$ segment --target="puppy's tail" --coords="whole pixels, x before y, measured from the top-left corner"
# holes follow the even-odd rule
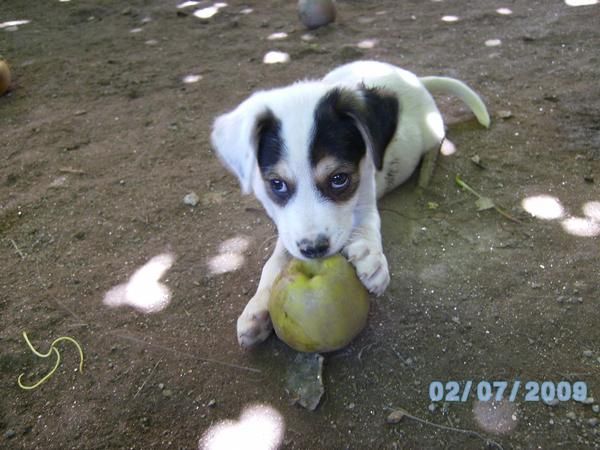
[[[490,124],[490,118],[485,105],[479,96],[470,88],[464,83],[455,79],[446,77],[430,76],[428,77],[421,77],[420,80],[430,93],[453,94],[462,100],[472,111],[481,125],[487,128]]]

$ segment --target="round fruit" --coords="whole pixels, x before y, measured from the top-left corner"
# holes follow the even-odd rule
[[[335,4],[333,0],[299,0],[298,5],[298,9],[300,20],[307,28],[312,29],[323,26],[335,21],[336,13]]]
[[[337,350],[347,345],[365,327],[369,309],[369,294],[358,278],[352,265],[340,254],[328,258],[304,261],[292,260],[275,281],[272,288],[269,304],[269,311],[275,332],[280,339],[296,350],[304,352],[325,352]]]
[[[11,77],[10,70],[8,64],[4,60],[0,60],[0,96],[4,94],[9,88],[11,81]]]

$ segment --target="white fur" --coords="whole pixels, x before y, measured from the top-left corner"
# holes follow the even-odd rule
[[[489,116],[479,97],[460,81],[441,77],[429,77],[422,80],[409,72],[388,64],[369,61],[361,61],[339,67],[319,81],[302,81],[286,87],[255,93],[232,111],[217,118],[211,138],[217,153],[226,166],[238,177],[244,193],[254,193],[278,228],[279,236],[275,251],[265,265],[257,291],[245,308],[237,322],[238,342],[246,348],[266,339],[271,330],[267,307],[271,285],[290,257],[304,259],[296,244],[303,239],[314,240],[318,234],[326,234],[330,240],[329,254],[341,252],[353,263],[360,279],[370,292],[379,295],[383,293],[390,281],[388,266],[381,244],[380,219],[375,200],[409,178],[426,152],[439,149],[445,135],[443,120],[426,86],[433,90],[457,95],[469,105],[484,126],[489,126]],[[309,147],[314,125],[314,110],[323,96],[337,85],[359,92],[362,86],[381,88],[396,95],[400,105],[399,125],[385,153],[382,170],[377,172],[369,156],[362,160],[360,169],[361,177],[358,191],[352,199],[341,204],[322,200],[314,185],[309,158]],[[256,161],[255,127],[257,118],[269,109],[281,122],[281,134],[285,140],[288,175],[297,182],[296,193],[284,207],[274,205],[268,195]],[[369,134],[361,129],[364,139],[370,149]]]

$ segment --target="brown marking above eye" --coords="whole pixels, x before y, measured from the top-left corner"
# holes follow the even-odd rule
[[[289,171],[287,166],[284,162],[280,161],[272,167],[262,174],[266,191],[273,202],[280,206],[285,206],[290,199],[296,192],[296,185],[292,178],[288,175]]]
[[[326,157],[319,162],[314,170],[314,177],[316,186],[320,194],[326,199],[336,202],[343,202],[348,200],[353,197],[359,185],[360,173],[358,165],[347,162],[342,162],[333,157]]]

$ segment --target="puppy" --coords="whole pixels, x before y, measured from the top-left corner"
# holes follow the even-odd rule
[[[372,61],[359,61],[339,67],[318,81],[301,81],[289,86],[255,93],[232,111],[217,118],[211,136],[212,144],[223,163],[239,180],[243,193],[254,193],[278,228],[278,240],[272,255],[264,266],[258,288],[237,321],[237,337],[241,347],[249,347],[267,338],[272,329],[267,308],[271,285],[291,257],[305,259],[326,257],[340,252],[353,264],[362,283],[372,294],[381,295],[390,282],[388,266],[382,247],[377,199],[402,183],[413,173],[424,155],[436,156],[445,138],[444,122],[430,93],[453,93],[466,103],[483,126],[488,127],[490,120],[485,106],[477,94],[460,81],[442,77],[418,77],[393,65]]]

